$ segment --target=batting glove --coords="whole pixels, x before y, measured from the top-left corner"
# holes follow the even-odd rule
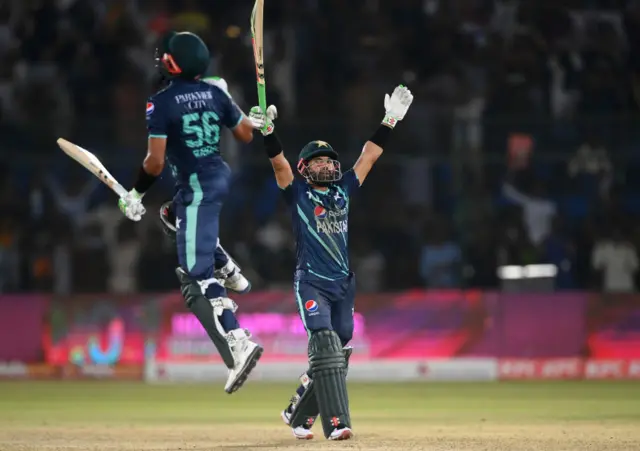
[[[142,199],[143,195],[139,193],[134,189],[133,189],[118,200],[118,205],[123,214],[129,219],[133,221],[140,221],[146,210],[142,203]]]
[[[386,93],[384,102],[385,112],[385,116],[382,122],[384,124],[391,128],[394,128],[398,121],[403,120],[413,100],[413,96],[410,90],[406,87],[402,85],[398,85],[394,90],[391,96]]]
[[[255,106],[251,108],[249,114],[249,118],[252,124],[255,129],[259,129],[264,137],[270,134],[274,131],[275,127],[273,122],[277,117],[277,109],[273,104],[266,109],[266,115],[259,106]]]

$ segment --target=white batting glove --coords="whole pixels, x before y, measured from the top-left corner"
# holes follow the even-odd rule
[[[259,106],[255,106],[251,108],[249,114],[249,118],[252,124],[255,129],[259,129],[264,137],[270,134],[274,131],[275,127],[273,122],[277,117],[277,109],[273,104],[266,109],[266,115]]]
[[[143,195],[138,193],[135,189],[131,189],[125,196],[120,198],[118,202],[118,205],[120,209],[127,218],[133,221],[140,221],[146,210],[142,203],[142,199]]]
[[[398,85],[394,90],[391,96],[386,93],[384,102],[385,112],[385,116],[382,123],[391,128],[394,128],[398,121],[403,120],[413,100],[413,96],[410,90],[406,87],[402,85]]]

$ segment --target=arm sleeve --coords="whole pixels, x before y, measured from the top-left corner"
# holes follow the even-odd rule
[[[243,118],[243,114],[237,105],[230,96],[226,95],[221,96],[221,100],[223,107],[223,116],[221,119],[222,124],[229,129],[233,129],[239,125]]]
[[[342,178],[340,181],[340,186],[346,191],[348,195],[352,195],[361,185],[358,179],[357,175],[352,168],[344,173]]]
[[[288,186],[284,188],[280,188],[284,198],[287,205],[293,205],[297,196],[298,189],[298,185],[297,180],[294,179]]]
[[[167,137],[168,121],[167,117],[158,99],[150,98],[147,103],[146,108],[146,116],[147,128],[149,137],[165,138]]]

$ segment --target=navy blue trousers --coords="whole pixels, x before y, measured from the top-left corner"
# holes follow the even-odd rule
[[[351,273],[347,277],[333,281],[319,279],[315,280],[305,279],[294,281],[294,290],[300,316],[308,333],[319,330],[334,330],[341,339],[343,346],[347,344],[353,336],[354,322],[355,282],[355,275]]]
[[[194,174],[189,177],[188,183],[183,183],[179,188],[174,198],[173,204],[176,217],[176,235],[178,259],[180,267],[193,279],[197,281],[203,289],[203,294],[209,299],[226,296],[226,290],[214,277],[214,271],[217,261],[226,263],[226,255],[218,249],[219,239],[219,219],[223,204],[229,190],[230,176],[230,169],[226,163],[221,162],[204,175]],[[240,327],[232,311],[225,310],[221,318],[221,323],[226,331]]]

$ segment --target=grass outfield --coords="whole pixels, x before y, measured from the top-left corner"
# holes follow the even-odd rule
[[[286,385],[251,382],[234,395],[224,393],[221,385],[148,385],[133,383],[105,382],[0,382],[0,451],[58,450],[196,450],[256,450],[265,451],[290,448],[311,449],[404,450],[514,450],[640,450],[640,383],[572,382],[555,383],[421,384],[416,383],[397,385],[349,384],[355,440],[345,442],[328,442],[323,438],[320,425],[316,425],[316,439],[306,442],[296,441],[279,418],[279,410],[285,406],[292,390],[291,383]]]

